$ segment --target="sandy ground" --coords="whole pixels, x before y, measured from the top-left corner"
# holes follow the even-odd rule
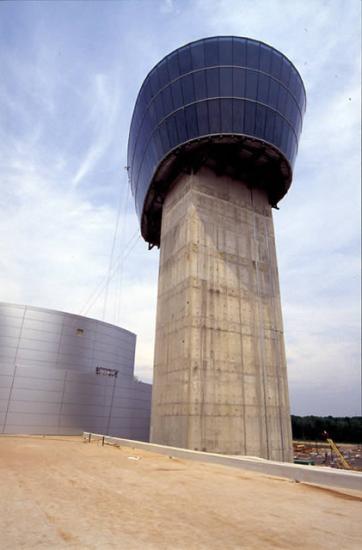
[[[0,550],[73,548],[80,549],[218,549],[222,550],[235,549],[360,549],[362,538],[362,498],[356,493],[320,488],[224,467],[171,458],[130,448],[102,447],[100,442],[83,443],[80,438],[0,437]],[[137,461],[128,457],[140,457]]]

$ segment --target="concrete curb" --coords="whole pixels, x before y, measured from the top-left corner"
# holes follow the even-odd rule
[[[134,448],[184,459],[217,464],[257,472],[261,474],[285,478],[298,482],[303,482],[318,485],[353,490],[362,491],[362,473],[343,470],[335,470],[330,468],[324,467],[307,466],[281,462],[276,462],[256,457],[233,456],[195,451],[179,448],[114,437],[88,432],[83,432],[83,440],[104,440],[105,443]]]

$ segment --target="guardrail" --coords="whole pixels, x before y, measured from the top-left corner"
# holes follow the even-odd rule
[[[196,451],[151,443],[114,437],[101,434],[97,434],[89,432],[83,432],[83,441],[102,440],[102,445],[107,444],[133,448],[184,459],[217,464],[240,469],[252,471],[265,475],[286,478],[297,482],[301,482],[324,486],[353,490],[362,491],[362,473],[342,470],[336,470],[327,467],[307,466],[284,462],[277,462],[255,457],[234,456]]]

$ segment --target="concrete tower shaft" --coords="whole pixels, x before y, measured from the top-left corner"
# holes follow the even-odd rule
[[[129,175],[143,236],[150,246],[160,246],[160,262],[151,429],[151,438],[154,442],[216,452],[249,454],[279,460],[292,460],[291,435],[286,368],[275,244],[271,210],[289,190],[305,106],[305,90],[299,74],[291,62],[274,48],[251,39],[232,37],[217,37],[197,41],[172,52],[149,73],[138,95],[131,125],[128,153]]]
[[[291,436],[285,355],[272,215],[265,190],[251,189],[245,184],[224,176],[217,176],[209,169],[201,169],[195,174],[179,176],[166,197],[162,218],[160,262],[151,433],[152,441],[194,449],[261,456],[277,460],[291,460]]]

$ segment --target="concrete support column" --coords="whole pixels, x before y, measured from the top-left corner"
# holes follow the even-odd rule
[[[219,176],[203,167],[196,175],[180,175],[169,191],[164,204],[162,221],[151,430],[151,442],[213,452],[253,455],[278,460],[292,461],[292,448],[286,367],[276,254],[271,209],[265,191],[255,189],[225,176]]]

